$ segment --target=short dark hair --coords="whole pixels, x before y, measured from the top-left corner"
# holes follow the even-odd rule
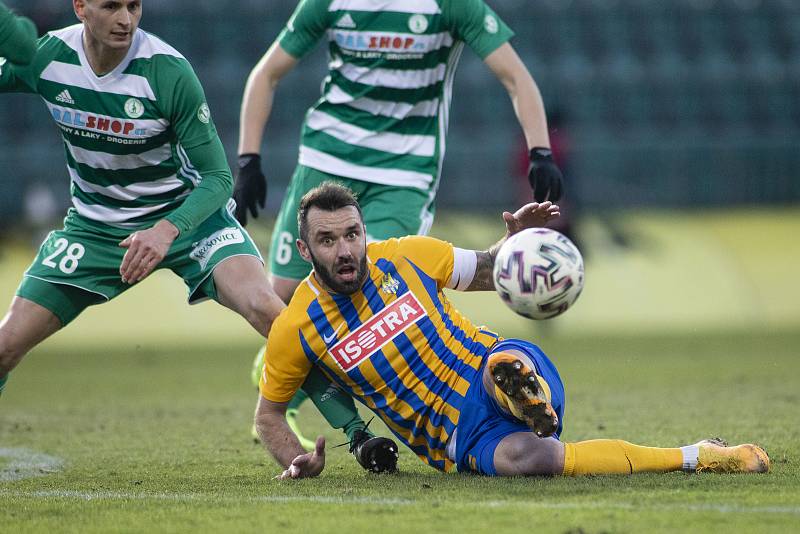
[[[299,233],[300,237],[303,241],[308,242],[308,228],[307,221],[308,211],[314,207],[326,211],[335,211],[350,206],[354,206],[362,218],[362,212],[355,193],[351,189],[340,183],[333,181],[325,181],[318,186],[310,190],[302,197],[298,208],[297,219]]]

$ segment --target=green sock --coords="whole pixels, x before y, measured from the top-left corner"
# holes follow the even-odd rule
[[[2,395],[2,392],[5,386],[8,379],[8,374],[7,374],[1,378],[0,379],[0,395]]]
[[[358,430],[363,430],[366,425],[359,415],[353,400],[348,394],[331,383],[318,368],[313,367],[302,387],[312,401],[331,427],[343,430],[349,440],[353,440],[353,434]]]
[[[365,422],[359,417],[361,416],[356,416],[342,428],[343,432],[347,435],[348,441],[353,441],[354,435],[356,431],[361,430],[366,432],[370,437],[374,437],[374,433],[371,432],[366,426]]]
[[[303,402],[305,402],[309,397],[303,389],[299,389],[290,401],[287,406],[287,412],[293,410],[297,411]]]

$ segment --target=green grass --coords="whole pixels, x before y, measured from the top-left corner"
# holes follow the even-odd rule
[[[0,404],[0,442],[5,450],[23,448],[61,458],[63,467],[49,467],[35,477],[0,483],[0,524],[7,532],[50,531],[98,532],[119,531],[366,531],[378,528],[395,532],[444,531],[483,532],[490,531],[607,532],[746,530],[779,532],[794,529],[800,519],[800,432],[797,428],[797,405],[800,398],[800,332],[775,333],[724,333],[668,337],[542,338],[541,345],[556,358],[566,382],[568,398],[564,440],[611,437],[660,446],[679,445],[717,434],[735,442],[756,440],[767,448],[775,462],[773,472],[764,476],[691,476],[682,474],[579,478],[499,479],[436,473],[403,451],[398,476],[375,476],[364,473],[343,448],[329,449],[328,464],[321,478],[292,483],[271,480],[278,468],[246,435],[256,395],[246,380],[250,346],[161,351],[158,344],[143,342],[138,350],[124,347],[107,352],[38,350],[14,374]],[[303,406],[302,416],[309,433],[322,432],[333,445],[344,437],[325,429],[311,407]]]

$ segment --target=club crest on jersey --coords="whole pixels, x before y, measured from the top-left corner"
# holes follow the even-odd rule
[[[384,293],[389,294],[396,294],[399,288],[400,284],[398,280],[394,279],[390,273],[386,273],[383,277],[381,284],[381,289]]]
[[[424,15],[420,14],[415,14],[410,17],[408,22],[408,26],[411,31],[418,34],[425,32],[428,27],[428,20]]]
[[[134,119],[138,118],[142,116],[144,112],[144,106],[142,102],[136,98],[129,98],[124,105],[124,109],[126,113],[129,117]]]
[[[484,27],[487,32],[491,34],[497,33],[499,29],[499,26],[496,18],[490,14],[487,14],[484,19]]]
[[[197,114],[198,119],[204,124],[208,124],[210,120],[211,115],[210,110],[208,105],[204,102],[199,108]]]
[[[418,321],[427,314],[422,305],[412,293],[408,292],[380,311],[329,349],[329,353],[343,371],[348,372],[358,366],[383,347]]]

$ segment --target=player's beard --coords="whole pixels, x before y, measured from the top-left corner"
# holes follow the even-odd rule
[[[329,271],[327,268],[320,264],[312,253],[311,260],[315,273],[327,287],[337,293],[341,294],[350,295],[359,290],[367,274],[367,259],[365,254],[357,265],[357,275],[352,282],[345,282],[337,281],[333,272]],[[333,266],[334,271],[344,266],[350,265],[355,266],[355,260],[348,261],[339,261]]]

